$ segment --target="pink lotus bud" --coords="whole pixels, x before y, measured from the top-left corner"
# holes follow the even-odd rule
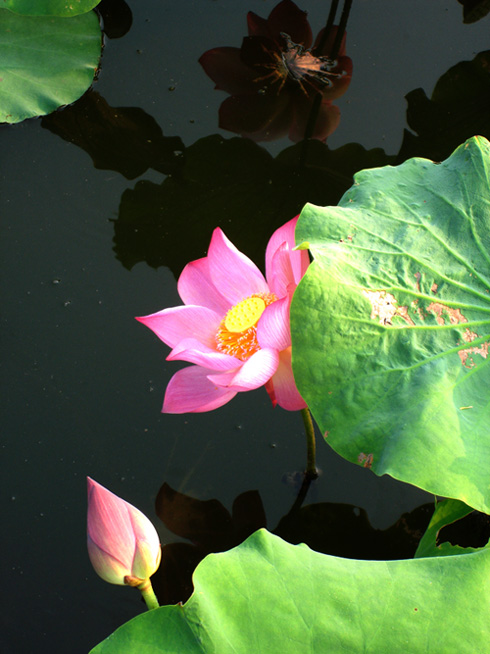
[[[90,478],[87,478],[88,492],[87,539],[89,557],[96,572],[103,579],[112,584],[137,586],[147,580],[158,568],[161,556],[161,548],[158,535],[154,526],[143,513]]]

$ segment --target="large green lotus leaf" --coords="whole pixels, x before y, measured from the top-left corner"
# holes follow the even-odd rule
[[[453,652],[473,654],[487,651],[490,640],[490,583],[490,551],[486,549],[472,555],[388,561],[365,561],[339,558],[318,553],[303,545],[291,545],[264,530],[259,530],[238,547],[225,553],[208,555],[194,573],[194,593],[185,605],[161,607],[133,619],[92,650],[92,654],[181,654],[252,654],[371,654],[436,654]]]
[[[443,556],[449,556],[459,554],[466,554],[479,551],[482,548],[464,547],[457,545],[453,545],[449,542],[445,541],[437,544],[438,537],[442,529],[446,526],[452,524],[465,517],[472,512],[472,509],[459,500],[447,499],[438,503],[427,529],[418,546],[415,557]],[[490,541],[483,547],[490,548]]]
[[[100,0],[0,0],[0,8],[6,8],[15,13],[26,15],[47,16],[63,16],[67,17],[82,14],[89,11],[99,4]]]
[[[301,247],[309,247],[315,259],[295,293],[291,313],[293,367],[297,385],[330,445],[345,458],[420,487],[432,493],[461,500],[483,512],[490,513],[490,357],[490,144],[485,138],[471,138],[440,165],[416,157],[396,167],[385,167],[357,173],[354,186],[343,196],[338,207],[305,207],[298,222],[296,238]]]
[[[101,49],[101,35],[99,21],[94,11],[71,18],[22,16],[0,8],[0,122],[16,123],[31,117],[48,114],[60,106],[73,102],[85,92],[92,82],[99,61]]]

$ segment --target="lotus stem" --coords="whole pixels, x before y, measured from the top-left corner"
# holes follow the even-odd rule
[[[337,11],[339,0],[332,0],[328,17],[323,34],[322,38],[315,49],[314,55],[321,54],[324,46],[328,38],[331,29],[334,23],[335,18]]]
[[[141,584],[137,587],[140,591],[145,602],[149,611],[160,607],[156,596],[153,590],[152,585],[150,579],[147,579]]]
[[[304,166],[306,162],[308,143],[312,136],[320,108],[322,99],[321,93],[317,93],[313,101],[304,134],[302,147],[299,159],[300,168]],[[330,59],[335,60],[338,54],[347,23],[353,0],[345,0],[337,32],[335,41],[329,54]],[[322,38],[314,52],[317,56],[321,52],[327,40],[334,21],[338,6],[338,0],[333,0],[331,4],[330,11]]]
[[[308,408],[303,408],[301,412],[305,428],[307,448],[307,463],[305,472],[305,476],[310,479],[316,479],[318,476],[318,471],[316,467],[316,444],[314,427],[311,414]]]

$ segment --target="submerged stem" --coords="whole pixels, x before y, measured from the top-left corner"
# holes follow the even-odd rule
[[[147,578],[141,585],[137,586],[140,591],[145,602],[149,611],[159,607],[159,603],[155,594],[152,587],[151,581]]]
[[[301,412],[305,428],[307,448],[307,463],[305,472],[305,476],[311,479],[316,479],[318,476],[318,471],[316,467],[316,445],[313,421],[312,420],[311,414],[308,408],[303,408]]]

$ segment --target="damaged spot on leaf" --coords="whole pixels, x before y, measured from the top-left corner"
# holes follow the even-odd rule
[[[487,341],[478,346],[467,348],[458,352],[462,365],[468,368],[472,368],[476,365],[471,356],[473,354],[478,354],[485,359],[487,359],[490,342]],[[472,332],[467,328],[463,335],[463,339],[467,344],[478,338],[478,334]]]
[[[438,286],[435,282],[434,282],[431,287],[431,291],[435,294],[437,292]]]
[[[358,462],[363,465],[364,468],[371,468],[373,460],[373,454],[371,453],[366,455],[365,453],[361,452],[358,457]]]
[[[405,306],[398,306],[395,297],[391,294],[384,291],[375,291],[363,290],[363,295],[370,301],[372,306],[371,319],[379,317],[379,324],[384,325],[392,325],[392,319],[396,316],[400,317],[407,323],[412,326],[415,324],[408,313],[408,308]]]
[[[449,318],[450,323],[455,325],[456,324],[465,323],[469,321],[464,316],[459,309],[453,309],[441,303],[432,302],[427,308],[427,311],[433,312],[435,314],[437,323],[440,325],[445,325],[445,315]]]
[[[419,292],[420,292],[420,286],[421,274],[420,272],[416,272],[414,275],[417,281],[416,284],[416,291]]]
[[[426,310],[434,313],[438,324],[442,325],[446,324],[446,320],[449,319],[450,324],[456,325],[468,322],[467,318],[463,315],[459,309],[453,309],[441,303],[431,303]],[[474,346],[463,349],[458,352],[462,365],[468,368],[472,368],[476,366],[471,355],[476,353],[486,359],[488,356],[490,342],[484,342],[478,346]],[[468,328],[467,327],[461,337],[465,343],[470,343],[479,338],[479,335]]]

